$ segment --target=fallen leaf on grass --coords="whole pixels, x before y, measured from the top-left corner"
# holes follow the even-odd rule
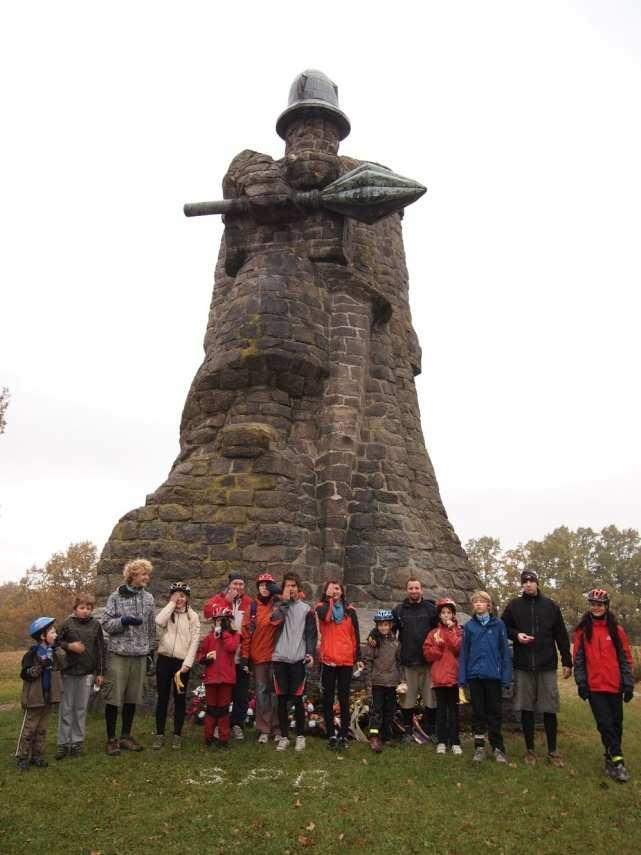
[[[457,782],[456,786],[458,790],[462,789],[462,784],[459,782]]]
[[[526,795],[528,793],[528,789],[526,788],[522,790],[522,795]]]
[[[301,835],[298,836],[298,841],[301,845],[306,847],[307,846],[311,845],[313,843],[313,839],[310,837],[301,834]]]
[[[338,841],[341,842],[343,841],[345,836],[344,833],[340,833],[338,837]]]
[[[363,758],[362,761],[362,763],[366,765],[368,764],[368,760],[365,758]]]
[[[293,805],[295,808],[299,808],[302,807],[302,803],[300,799],[296,799]]]
[[[311,832],[315,830],[316,826],[314,822],[312,821],[310,821],[308,825],[304,829]]]

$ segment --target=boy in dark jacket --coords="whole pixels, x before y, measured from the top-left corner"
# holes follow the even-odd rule
[[[375,628],[370,634],[363,656],[366,668],[367,684],[371,687],[372,703],[370,714],[369,740],[372,751],[379,754],[382,750],[382,742],[387,741],[391,738],[391,728],[396,708],[396,691],[404,693],[406,689],[404,670],[401,661],[401,647],[394,630],[393,614],[391,610],[381,609],[374,616]]]
[[[80,755],[85,738],[85,724],[87,707],[95,676],[95,684],[101,687],[105,668],[105,642],[101,625],[92,615],[96,600],[92,594],[81,593],[76,596],[72,613],[61,625],[58,638],[60,646],[68,655],[68,663],[62,675],[62,695],[59,711],[57,760]]]
[[[56,644],[57,634],[54,626],[55,620],[50,617],[41,617],[34,620],[29,627],[29,633],[34,642],[22,659],[20,676],[23,681],[21,704],[24,711],[24,716],[16,753],[18,769],[22,771],[29,771],[30,764],[40,768],[48,765],[42,756],[46,737],[48,720],[54,705],[59,703],[61,694],[61,669],[66,665],[66,654]]]
[[[492,600],[486,592],[478,591],[471,596],[474,615],[465,625],[459,661],[459,683],[463,686],[469,686],[473,712],[472,721],[475,748],[474,761],[479,762],[485,760],[485,733],[488,732],[490,744],[497,762],[506,763],[505,747],[501,731],[502,719],[501,701],[503,688],[509,688],[512,678],[512,663],[506,628],[503,622],[491,614]]]
[[[557,751],[557,715],[560,704],[557,675],[557,647],[560,652],[564,679],[568,679],[572,672],[572,662],[569,639],[560,608],[555,602],[540,593],[538,575],[533,570],[525,570],[521,573],[522,595],[509,602],[502,615],[510,639],[513,643],[514,661],[514,710],[520,713],[526,746],[525,763],[531,766],[536,765],[535,744],[535,713],[542,713],[547,742],[548,762],[557,767],[563,767],[563,762]]]

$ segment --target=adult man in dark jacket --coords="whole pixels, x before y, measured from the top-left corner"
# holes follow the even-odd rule
[[[412,718],[418,695],[421,695],[424,711],[423,723],[427,734],[434,737],[436,716],[436,700],[431,684],[431,668],[423,656],[423,643],[428,633],[437,623],[436,607],[434,601],[423,598],[421,581],[414,579],[409,579],[406,586],[407,598],[393,609],[394,623],[401,646],[401,662],[405,669],[407,686],[407,692],[399,698],[405,731],[402,740],[406,744],[412,742]]]
[[[564,763],[557,752],[557,714],[559,710],[559,695],[557,679],[557,647],[561,657],[564,679],[570,678],[572,671],[572,663],[569,638],[559,606],[540,592],[538,576],[534,571],[525,570],[521,573],[522,595],[509,601],[502,617],[513,645],[514,669],[514,709],[521,712],[521,718],[526,747],[525,763],[532,766],[537,762],[534,747],[535,712],[542,713],[546,735],[548,751],[548,762],[560,768]]]

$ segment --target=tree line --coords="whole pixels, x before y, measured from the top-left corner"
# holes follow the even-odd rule
[[[565,526],[559,527],[540,540],[530,540],[511,549],[503,549],[498,538],[482,537],[469,540],[465,545],[468,557],[482,584],[501,608],[520,590],[520,573],[525,567],[538,573],[542,590],[560,604],[567,627],[571,630],[576,626],[587,607],[585,594],[596,586],[609,590],[612,605],[632,642],[636,644],[641,643],[641,537],[636,529],[620,529],[611,524],[599,531],[588,528],[577,528],[574,532]]]
[[[504,551],[499,539],[486,536],[469,540],[465,545],[468,557],[483,587],[490,593],[500,609],[520,590],[520,573],[525,567],[538,573],[542,590],[559,603],[569,630],[573,629],[586,609],[585,593],[595,587],[606,587],[610,593],[613,607],[633,643],[641,645],[641,537],[636,529],[621,529],[611,525],[598,531],[588,528],[578,528],[575,532],[562,525],[539,541],[533,540]],[[76,592],[95,590],[98,550],[92,542],[72,543],[65,552],[55,552],[43,567],[31,566],[19,581],[0,584],[0,650],[19,649],[25,645],[26,628],[35,616],[46,614],[61,620],[69,614]]]

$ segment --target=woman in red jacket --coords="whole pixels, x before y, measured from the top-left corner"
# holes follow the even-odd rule
[[[228,607],[213,606],[211,613],[213,624],[211,631],[203,638],[198,651],[197,661],[205,666],[203,681],[205,688],[207,705],[204,727],[205,744],[210,745],[214,744],[214,730],[218,726],[219,747],[224,750],[229,749],[230,725],[229,709],[234,684],[236,680],[235,655],[240,643],[241,634],[232,628],[232,612]]]
[[[436,695],[437,707],[437,716],[436,725],[438,742],[436,754],[445,754],[449,743],[453,754],[462,755],[459,736],[458,689],[459,656],[461,645],[462,631],[456,620],[456,603],[447,597],[438,601],[436,605],[439,625],[428,633],[423,645],[423,654],[427,662],[432,663],[431,674],[432,686]]]
[[[358,660],[358,667],[362,670],[364,666],[359,657],[360,645],[359,625],[355,608],[345,603],[344,590],[339,582],[332,580],[325,582],[321,601],[316,608],[320,632],[320,655],[322,666],[323,707],[328,749],[348,748],[349,709],[349,692],[353,668]],[[335,732],[333,708],[336,690],[340,707],[340,729],[338,739]]]
[[[630,776],[625,767],[622,752],[623,701],[628,702],[634,697],[633,661],[629,642],[623,629],[609,609],[609,597],[607,591],[593,588],[587,595],[589,609],[583,617],[576,629],[574,639],[574,672],[580,698],[589,701],[605,750],[605,769],[609,776],[622,783],[628,781]]]

